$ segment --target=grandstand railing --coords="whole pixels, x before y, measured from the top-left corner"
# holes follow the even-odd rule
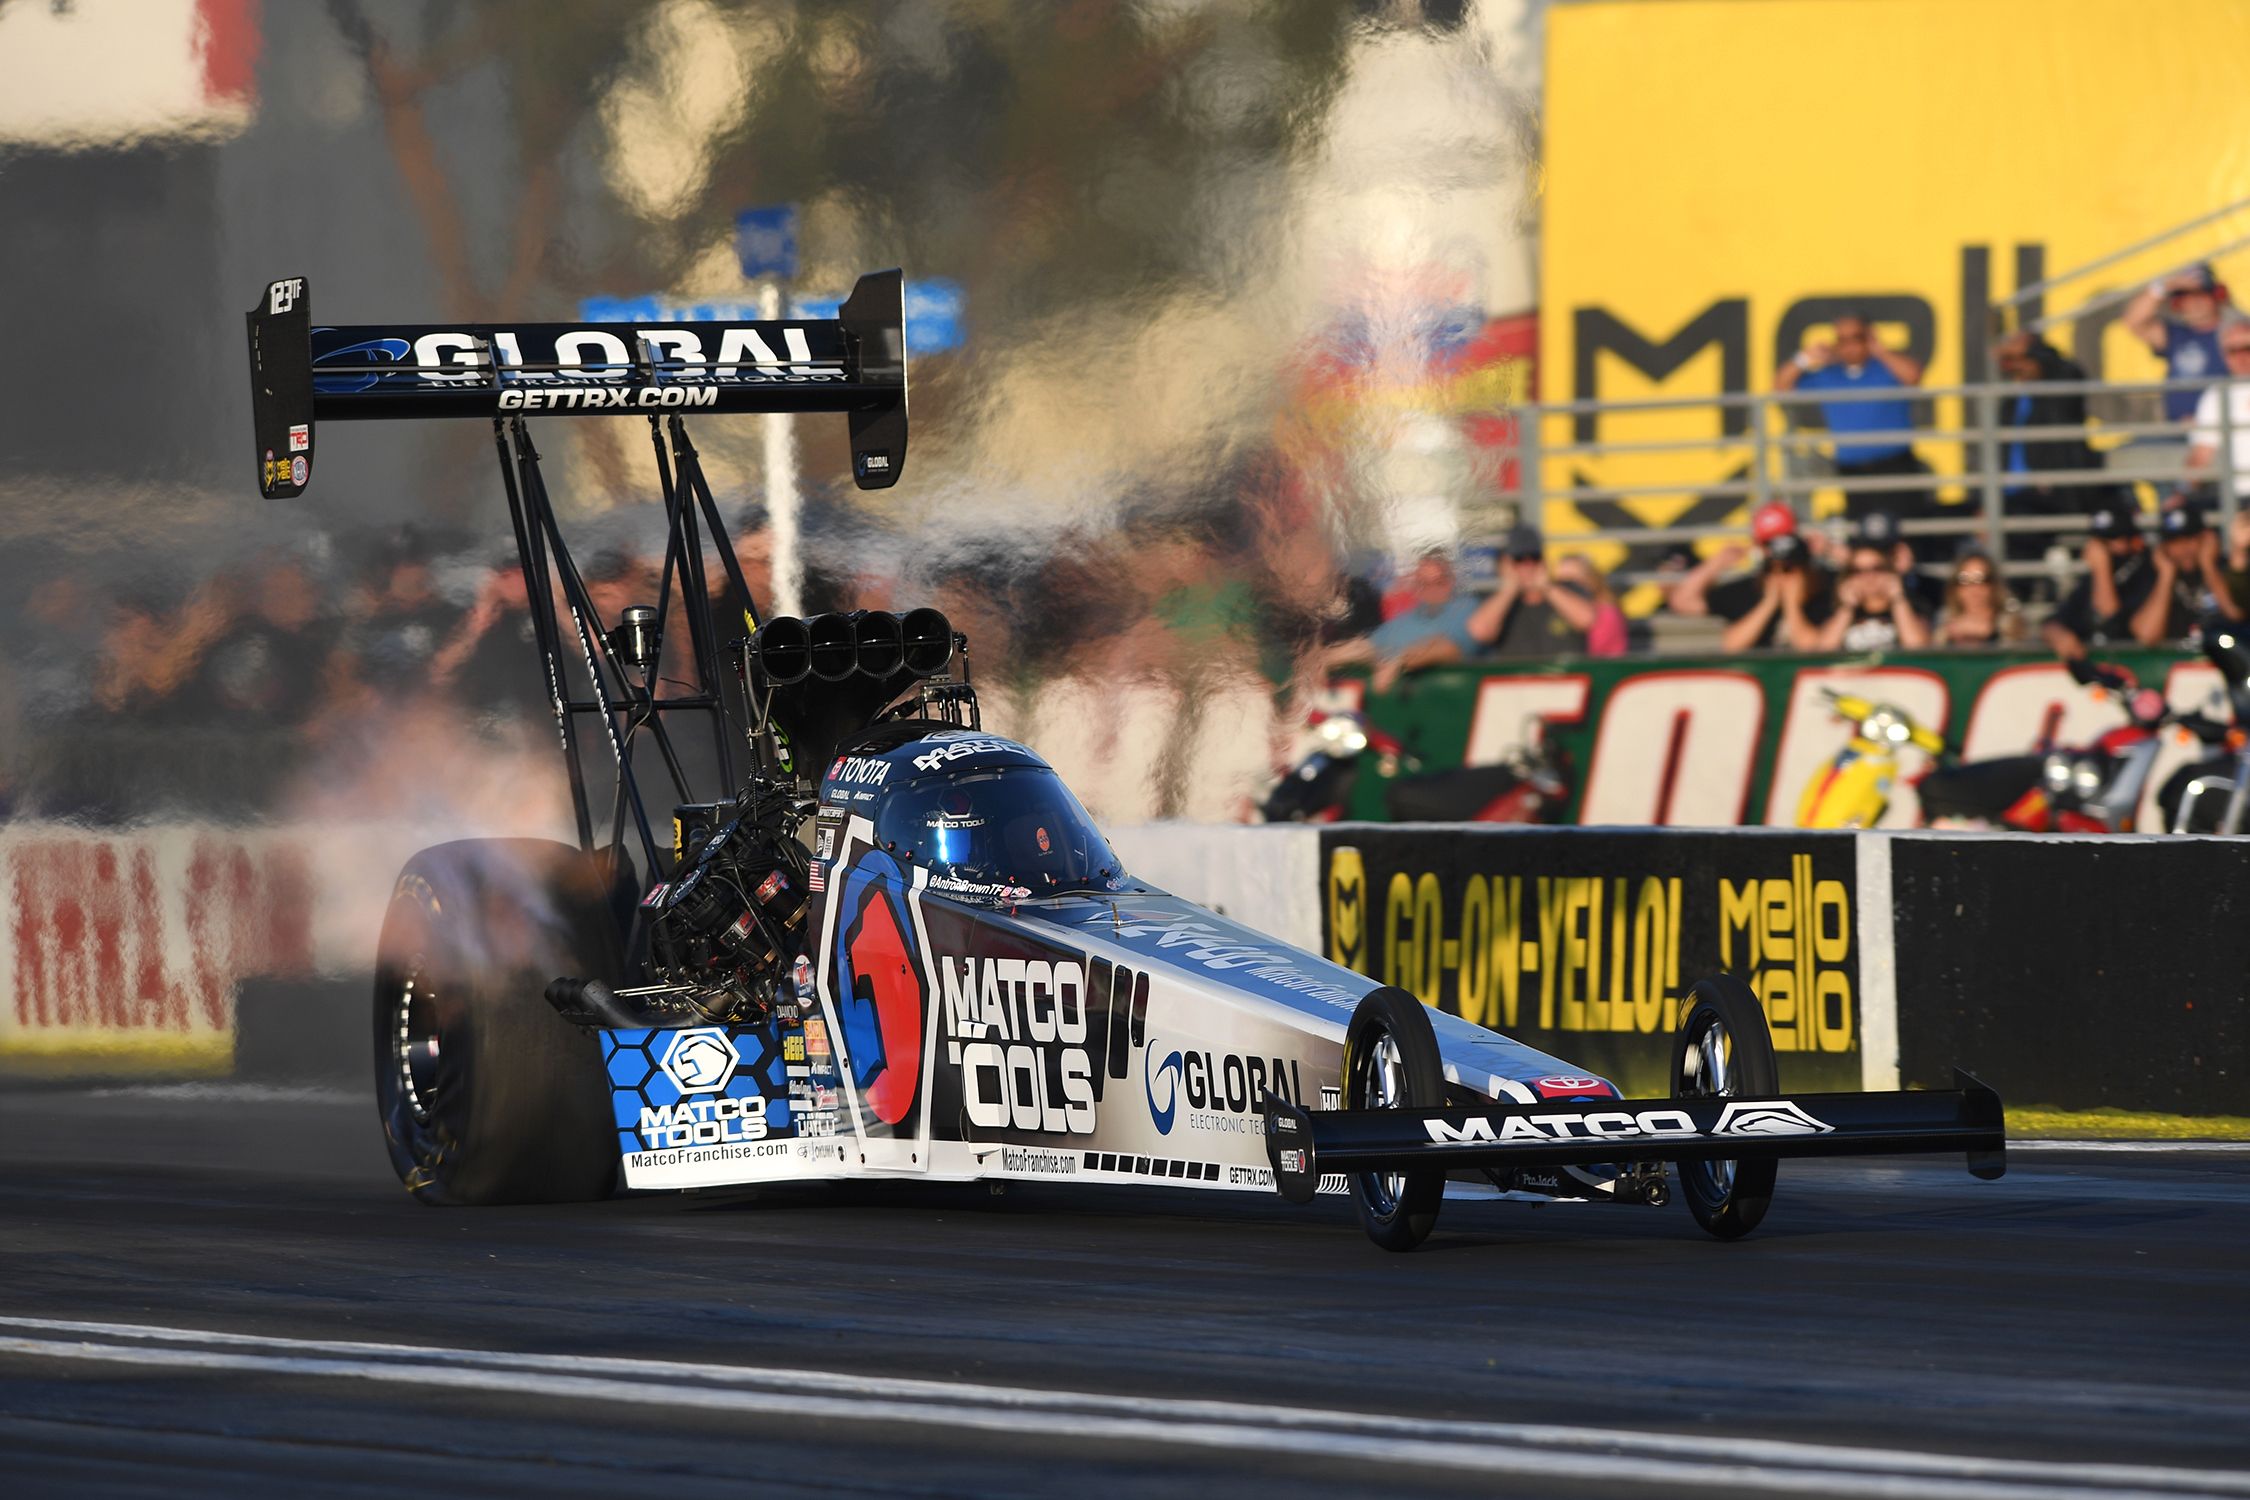
[[[2250,210],[2250,198],[2243,198],[2189,219],[2139,241],[2118,248],[2069,269],[2019,287],[2012,295],[1989,300],[1985,318],[1994,339],[2012,327],[2036,333],[2107,311],[2137,296],[2142,286],[2134,284],[2097,293],[2072,308],[2052,314],[2038,314],[2048,294],[2069,283],[2138,258]],[[2158,281],[2250,246],[2250,235],[2241,235],[2183,260],[2175,260],[2153,279]],[[1972,370],[1964,373],[1988,376],[1989,370]]]
[[[1497,493],[1498,511],[1464,515],[1466,535],[1495,534],[1517,518],[1541,529],[1554,546],[1596,542],[1685,543],[1746,536],[1750,511],[1771,500],[1783,500],[1808,519],[1813,497],[1824,492],[1867,494],[1926,492],[1956,498],[1939,515],[1905,519],[1900,527],[1908,537],[1973,537],[2010,576],[2048,576],[2050,563],[2010,558],[2006,538],[2028,533],[2069,541],[2085,535],[2088,504],[2066,514],[2009,513],[2008,491],[2028,478],[2040,487],[2065,491],[2111,487],[2130,493],[2152,486],[2158,501],[2177,490],[2215,483],[2222,529],[2238,509],[2231,402],[2221,397],[2217,449],[2209,468],[2191,477],[2187,465],[2191,425],[2179,422],[2090,420],[2084,425],[2009,427],[2002,416],[2019,396],[2044,394],[2143,397],[2236,384],[2225,378],[2134,383],[2098,381],[1980,383],[1945,387],[1903,387],[1867,392],[1775,392],[1648,400],[1525,403],[1517,408],[1517,486]],[[1932,471],[1925,475],[1849,477],[1835,473],[1826,453],[1836,437],[1800,415],[1855,401],[1905,401],[1936,416],[1930,425],[1844,435],[1852,446],[1898,442],[1913,448]],[[1689,497],[1739,498],[1739,518],[1716,524],[1547,528],[1550,503]],[[1702,480],[1689,474],[1624,484],[1553,484],[1549,476],[1568,461],[1629,455],[1680,455],[1684,467],[1734,476]],[[1545,442],[1550,426],[1593,419],[1604,433],[1636,420],[1708,412],[1717,431],[1707,436]],[[2083,439],[2104,459],[2104,466],[2011,475],[2006,466],[2009,445]],[[1651,571],[1620,570],[1610,576],[1620,585],[1655,579]],[[1726,432],[1728,414],[1744,413],[1743,431]]]

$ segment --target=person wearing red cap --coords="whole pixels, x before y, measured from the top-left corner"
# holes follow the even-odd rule
[[[1794,512],[1785,502],[1770,501],[1756,509],[1752,517],[1751,530],[1753,538],[1761,547],[1777,536],[1796,534],[1798,528]]]
[[[1746,560],[1750,552],[1738,542],[1726,544],[1692,568],[1672,587],[1666,603],[1673,613],[1689,617],[1717,615],[1728,622],[1721,639],[1722,648],[1730,652],[1773,646],[1799,650],[1817,649],[1820,631],[1833,609],[1833,592],[1827,572],[1813,559],[1789,506],[1777,500],[1760,507],[1752,517],[1751,532],[1763,555],[1760,571],[1720,580]]]

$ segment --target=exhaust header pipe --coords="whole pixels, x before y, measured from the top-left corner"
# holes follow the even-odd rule
[[[853,621],[849,615],[822,614],[806,622],[810,639],[810,669],[813,676],[825,682],[842,682],[857,672],[857,653]]]
[[[937,676],[948,669],[954,654],[954,633],[948,617],[935,608],[923,607],[908,612],[901,621],[903,661],[906,669],[918,677]]]
[[[899,670],[904,660],[904,643],[900,618],[888,612],[870,611],[855,616],[854,631],[858,671],[868,676],[887,679]]]
[[[952,665],[956,640],[949,620],[941,611],[924,607],[900,615],[884,611],[858,611],[848,614],[822,614],[807,620],[782,615],[766,621],[755,640],[755,655],[768,680],[776,686],[793,685],[809,677],[836,684],[858,675],[886,681],[903,671],[916,678],[941,675]]]
[[[767,620],[759,631],[755,643],[756,656],[768,679],[776,685],[789,685],[802,681],[810,672],[810,638],[805,622],[799,618],[785,616]]]

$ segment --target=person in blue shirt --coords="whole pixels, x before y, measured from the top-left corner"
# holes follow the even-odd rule
[[[1884,510],[1908,518],[1928,515],[1935,497],[1924,488],[1855,488],[1852,480],[1931,473],[1903,436],[1884,436],[1914,427],[1912,403],[1906,392],[1920,383],[1923,371],[1918,361],[1884,346],[1875,328],[1860,314],[1843,314],[1833,324],[1834,340],[1811,343],[1779,367],[1774,378],[1774,390],[1847,393],[1900,392],[1895,399],[1826,400],[1819,402],[1827,429],[1834,435],[1834,466],[1846,489],[1846,515],[1856,521],[1871,511]]]
[[[1378,692],[1389,690],[1402,672],[1461,660],[1479,653],[1482,644],[1468,628],[1479,601],[1459,593],[1451,560],[1442,552],[1429,552],[1418,561],[1413,578],[1412,604],[1364,637],[1334,643],[1325,649],[1324,660],[1329,669],[1359,662],[1373,667],[1372,684]]]
[[[2208,264],[2199,264],[2153,282],[2128,304],[2121,318],[2127,328],[2165,362],[2167,381],[2214,380],[2226,373],[2220,345],[2223,325],[2232,320],[2227,289]],[[2167,391],[2163,398],[2165,420],[2185,425],[2194,415],[2201,390],[2190,388]]]

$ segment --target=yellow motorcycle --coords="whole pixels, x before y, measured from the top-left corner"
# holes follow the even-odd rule
[[[1796,826],[1809,829],[1861,829],[1874,827],[1888,808],[1900,751],[1910,745],[1936,757],[1945,754],[1943,737],[1917,723],[1902,708],[1825,688],[1821,691],[1838,718],[1852,724],[1853,732],[1846,745],[1810,778],[1799,800]]]

